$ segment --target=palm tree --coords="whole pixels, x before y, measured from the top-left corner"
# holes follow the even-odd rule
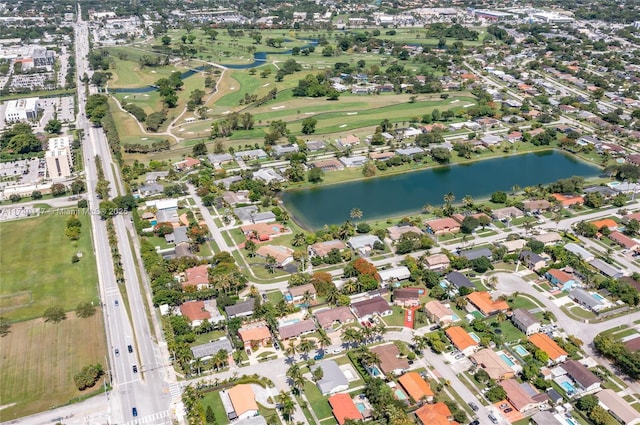
[[[302,352],[303,357],[308,357],[308,353],[314,349],[315,348],[315,344],[312,340],[305,338],[303,338],[298,346],[298,350]]]
[[[455,195],[451,192],[446,193],[443,198],[445,205],[444,203],[443,211],[445,216],[451,216],[453,212],[452,202],[455,200]]]
[[[279,403],[279,408],[285,421],[289,422],[293,419],[292,415],[295,409],[295,405],[293,400],[289,394],[282,390],[276,398],[278,405]]]
[[[330,345],[331,344],[331,340],[328,336],[324,329],[319,329],[318,332],[319,337],[318,335],[317,341],[319,345],[321,351],[324,353],[324,348]]]
[[[288,357],[293,358],[295,355],[297,351],[297,347],[295,345],[293,340],[290,340],[288,346],[285,350],[285,353]]]
[[[302,246],[306,244],[306,238],[304,234],[304,233],[299,232],[301,233],[298,233],[294,234],[291,244],[295,247],[297,247]]]
[[[520,186],[516,184],[512,186],[512,191],[513,195],[517,194],[520,190]]]
[[[507,317],[505,313],[503,312],[499,312],[496,316],[496,321],[499,323],[501,323],[505,321]]]
[[[497,276],[493,275],[494,276],[489,277],[487,282],[494,288],[495,288],[498,282],[498,280]]]
[[[433,206],[429,204],[426,204],[422,206],[422,212],[426,214],[430,213],[432,210]]]
[[[352,279],[350,279],[344,283],[343,287],[343,291],[348,294],[356,293],[357,289],[357,282]]]
[[[277,267],[277,262],[276,258],[268,254],[266,258],[266,262],[265,265],[269,271],[271,273],[275,273],[276,265]]]
[[[286,372],[286,376],[289,377],[292,388],[298,393],[304,385],[304,381],[301,370],[297,364],[292,364]]]
[[[339,299],[340,293],[337,288],[333,285],[332,284],[326,295],[326,302],[329,304],[335,305]]]
[[[342,334],[342,340],[351,346],[355,346],[355,343],[359,341],[360,339],[360,333],[356,328],[350,327],[346,329],[345,329],[343,333]]]
[[[525,234],[528,235],[529,231],[534,227],[533,220],[535,219],[531,218],[526,218],[522,225],[522,226],[525,230]]]
[[[463,296],[457,296],[454,301],[455,304],[458,309],[462,310],[466,307],[467,303],[467,298]]]
[[[197,371],[197,375],[200,375],[202,367],[204,366],[203,361],[199,358],[197,358],[193,363],[193,368]]]
[[[462,202],[465,208],[472,208],[474,204],[474,200],[473,199],[470,195],[467,195],[462,198]]]
[[[313,299],[313,295],[308,291],[305,291],[302,298],[302,305],[304,308],[308,308],[310,305]]]
[[[363,212],[358,208],[352,208],[350,212],[350,218],[353,219],[361,219],[363,216]]]

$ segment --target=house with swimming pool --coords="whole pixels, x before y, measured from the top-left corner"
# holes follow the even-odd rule
[[[467,300],[481,312],[485,316],[489,316],[503,312],[507,312],[509,309],[509,305],[504,301],[499,299],[497,300],[493,300],[488,292],[484,291],[480,292],[473,292],[466,296]]]
[[[391,343],[373,347],[369,350],[379,356],[380,362],[379,370],[377,375],[375,369],[369,371],[373,376],[377,376],[379,376],[380,372],[385,375],[389,374],[398,375],[402,374],[410,367],[407,359],[400,356],[399,350],[395,344]],[[377,369],[377,366],[373,367]]]
[[[364,419],[362,414],[354,402],[348,394],[340,393],[342,394],[336,394],[328,398],[329,405],[330,405],[334,416],[339,425],[343,425],[348,419],[359,421]]]
[[[513,368],[505,362],[505,359],[501,358],[498,354],[489,348],[485,348],[475,353],[470,356],[471,361],[486,371],[492,380],[493,379],[499,381],[512,378],[515,376],[515,372]]]
[[[559,366],[566,374],[554,379],[554,380],[560,387],[564,389],[568,396],[572,397],[578,395],[584,395],[587,393],[598,391],[601,387],[601,380],[583,364],[575,360],[568,360]]]
[[[461,352],[466,356],[468,356],[475,352],[479,346],[479,338],[475,338],[470,334],[463,328],[459,326],[454,326],[446,329],[445,333],[452,343],[455,348]]]

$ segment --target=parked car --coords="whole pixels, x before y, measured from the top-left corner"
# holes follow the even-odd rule
[[[504,410],[504,413],[509,413],[513,411],[513,408],[508,408]]]
[[[128,352],[130,353],[134,352],[133,351],[132,345],[128,345],[127,348],[128,348]]]
[[[132,413],[133,417],[137,417],[138,416],[138,412],[136,407],[133,407],[132,409]]]
[[[476,403],[472,402],[470,402],[469,405],[472,409],[474,411],[478,411],[479,409],[478,405]]]
[[[132,367],[133,373],[137,373],[138,371],[138,369],[136,365],[133,365]]]
[[[324,356],[324,354],[318,354],[314,356],[314,360],[318,361],[322,359]]]
[[[490,421],[494,424],[498,424],[498,420],[493,414],[489,414],[488,417]]]
[[[115,300],[114,304],[115,302],[115,306],[119,306],[119,301],[117,300]]]
[[[275,350],[280,350],[280,346],[279,346],[278,342],[274,342],[273,346]]]
[[[117,347],[115,350],[115,355],[118,356],[119,354],[119,350]]]

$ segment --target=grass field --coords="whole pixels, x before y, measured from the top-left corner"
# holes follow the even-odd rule
[[[7,421],[48,409],[66,403],[72,399],[101,389],[102,381],[94,388],[81,392],[77,390],[72,378],[85,365],[99,363],[106,367],[104,358],[106,347],[102,315],[99,309],[91,318],[79,319],[71,312],[66,320],[58,324],[45,323],[42,318],[13,324],[9,335],[3,338],[0,347],[0,356],[2,363],[0,370],[0,400],[3,405],[15,404],[0,411],[0,421]]]
[[[79,216],[82,226],[79,241],[71,241],[65,235],[65,223],[69,216],[56,214],[52,212],[36,218],[0,223],[0,269],[2,273],[2,282],[0,289],[2,314],[14,321],[41,317],[47,307],[58,305],[68,311],[74,309],[79,302],[97,300],[97,272],[95,258],[90,235],[90,221],[87,215]],[[28,290],[32,295],[32,303],[17,308],[13,295],[23,293]],[[78,263],[72,264],[71,257],[78,252],[82,252],[82,257]],[[24,296],[19,296],[23,301]]]

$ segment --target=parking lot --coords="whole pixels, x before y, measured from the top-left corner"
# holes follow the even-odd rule
[[[29,184],[38,182],[40,179],[45,177],[46,168],[44,159],[33,158],[29,160],[22,160],[0,163],[0,187],[5,187],[9,185],[14,185],[18,183],[23,184]]]
[[[65,96],[63,97],[40,99],[40,106],[43,110],[43,116],[36,131],[42,131],[49,120],[53,119],[55,112],[57,112],[57,119],[63,123],[75,121],[74,100],[74,96]]]

